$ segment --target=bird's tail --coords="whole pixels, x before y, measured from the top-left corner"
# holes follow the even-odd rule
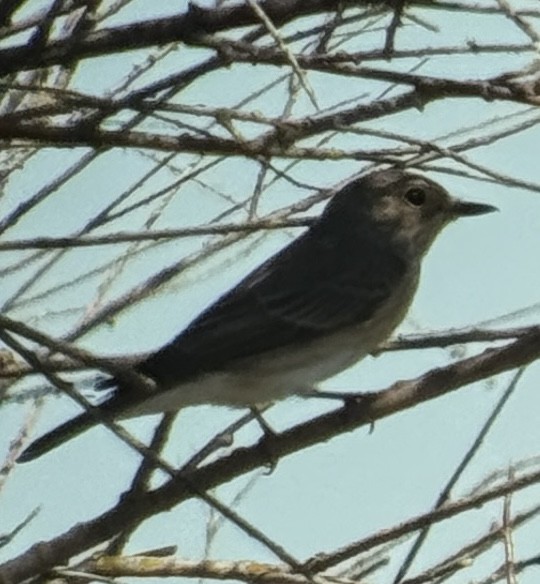
[[[66,441],[76,436],[94,426],[97,422],[96,418],[87,412],[85,412],[71,419],[45,434],[30,444],[17,459],[18,462],[28,462],[37,458],[55,448],[59,446]]]

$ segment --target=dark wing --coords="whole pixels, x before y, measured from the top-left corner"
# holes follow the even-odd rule
[[[404,261],[387,250],[373,249],[373,238],[363,238],[357,233],[346,235],[342,232],[325,233],[315,226],[256,270],[204,312],[174,340],[140,364],[139,370],[162,384],[181,381],[202,373],[220,370],[232,362],[279,348],[309,341],[339,328],[369,319],[399,281],[405,269]]]

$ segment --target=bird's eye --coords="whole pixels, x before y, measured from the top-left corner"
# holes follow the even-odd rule
[[[425,203],[426,199],[426,195],[425,191],[419,188],[410,188],[405,194],[405,198],[407,202],[416,207],[420,207]]]

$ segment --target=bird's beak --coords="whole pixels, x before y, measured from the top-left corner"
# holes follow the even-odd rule
[[[493,212],[498,211],[497,207],[491,205],[479,203],[465,201],[458,199],[452,199],[450,211],[451,215],[455,218],[480,215]]]

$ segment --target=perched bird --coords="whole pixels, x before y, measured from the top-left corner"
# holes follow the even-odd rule
[[[420,175],[397,169],[373,172],[340,186],[318,220],[303,234],[260,266],[208,308],[171,342],[135,366],[137,371],[154,382],[155,390],[150,392],[125,386],[113,378],[100,384],[113,390],[113,395],[98,407],[109,418],[125,418],[177,410],[185,405],[216,404],[235,406],[255,405],[312,390],[314,385],[348,368],[376,349],[405,317],[418,285],[421,261],[436,237],[447,224],[460,217],[478,215],[497,210],[489,205],[462,201],[451,197],[442,186]],[[84,412],[36,440],[25,450],[19,460],[28,462],[96,424],[96,417]]]

